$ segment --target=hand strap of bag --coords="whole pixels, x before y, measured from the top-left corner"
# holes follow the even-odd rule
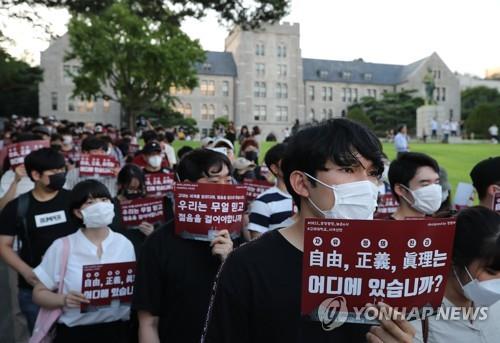
[[[69,256],[70,244],[68,236],[62,238],[63,244],[63,252],[62,259],[60,267],[60,279],[58,287],[58,293],[61,294],[63,293],[64,279],[67,268],[68,260]]]

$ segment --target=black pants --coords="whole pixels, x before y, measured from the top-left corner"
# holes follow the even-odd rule
[[[56,335],[54,343],[96,343],[100,342],[117,343],[127,343],[129,334],[129,321],[114,321],[116,322],[69,327],[63,324],[57,324],[56,329]]]

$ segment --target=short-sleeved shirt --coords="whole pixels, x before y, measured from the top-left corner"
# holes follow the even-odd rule
[[[500,302],[498,302],[488,308],[487,314],[487,318],[483,319],[478,318],[472,322],[466,319],[453,320],[437,319],[437,314],[428,318],[429,324],[427,343],[456,342],[494,343],[500,342]],[[410,322],[414,327],[416,331],[414,342],[419,343],[424,342],[422,334],[422,323],[419,319]],[[447,298],[443,298],[442,307],[441,311],[446,315],[448,309],[455,307]],[[460,309],[459,313],[462,314],[462,309]]]
[[[97,252],[97,246],[86,237],[80,229],[76,232],[68,236],[70,245],[69,250],[69,254],[63,286],[63,294],[67,294],[70,290],[82,293],[82,278],[83,266],[90,265],[129,262],[135,261],[134,249],[130,241],[122,235],[111,230],[105,240],[101,243],[102,247],[102,254],[99,259]],[[86,325],[110,322],[121,320],[128,320],[130,312],[130,304],[120,304],[115,307],[102,307],[97,310],[92,312],[80,313],[80,308],[63,308],[63,313],[57,321],[70,327],[81,325]],[[63,240],[61,237],[51,245],[44,256],[42,262],[33,270],[38,278],[49,290],[57,290],[60,280],[60,274],[63,252]]]
[[[279,228],[286,227],[294,223],[291,219],[293,215],[293,201],[291,195],[283,192],[277,187],[272,187],[259,195],[252,203],[250,207],[248,230],[262,233]]]
[[[1,178],[0,183],[0,197],[4,197],[11,185],[15,179],[15,172],[10,169],[4,173]],[[19,195],[27,192],[33,190],[34,184],[28,176],[23,176],[17,185],[15,197],[19,196]]]
[[[45,202],[41,202],[35,199],[30,191],[29,196],[29,205],[26,214],[26,218],[28,241],[26,239],[24,230],[18,221],[17,213],[19,197],[9,202],[0,215],[0,235],[14,236],[18,236],[21,241],[22,246],[20,252],[20,256],[22,260],[32,267],[37,266],[40,262],[44,253],[51,244],[58,238],[73,233],[77,230],[77,226],[71,221],[71,216],[68,209],[70,201],[70,192],[66,190],[60,190],[54,198]],[[19,288],[33,288],[19,274]]]
[[[174,223],[172,220],[164,226],[155,231],[146,239],[139,258],[132,309],[145,311],[159,318],[159,335],[161,342],[175,342],[184,343],[199,342],[202,333],[214,280],[218,269],[221,263],[219,257],[212,255],[211,248],[209,242],[184,239],[176,235],[174,231]]]
[[[233,251],[221,268],[216,285],[216,292],[210,306],[206,329],[202,342],[219,343],[259,343],[263,342],[284,343],[298,343],[365,342],[370,325],[350,324],[346,323],[331,331],[323,330],[320,322],[314,322],[305,316],[301,316],[302,252],[296,248],[283,237],[279,230],[273,230]]]

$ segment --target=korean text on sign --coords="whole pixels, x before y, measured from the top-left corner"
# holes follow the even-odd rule
[[[80,158],[79,170],[80,176],[92,176],[96,175],[103,176],[115,176],[115,169],[120,165],[114,156],[104,155],[82,154]]]
[[[120,203],[120,212],[123,223],[127,226],[136,226],[143,222],[147,222],[153,224],[157,222],[165,220],[164,202],[163,198],[139,198]]]
[[[244,179],[243,184],[247,188],[247,192],[246,194],[247,198],[247,202],[249,203],[253,201],[262,193],[273,186],[273,185],[268,182],[264,180]]]
[[[27,141],[18,143],[10,144],[7,148],[7,153],[11,167],[14,168],[24,163],[24,158],[32,152],[40,149],[46,147],[50,146],[49,142],[44,140],[38,140],[34,141]]]
[[[145,181],[146,191],[148,195],[157,196],[165,195],[169,192],[173,191],[173,186],[175,182],[174,175],[173,171],[168,173],[149,173],[145,174]]]
[[[246,198],[246,187],[238,185],[205,184],[185,183],[176,183],[174,188],[175,210],[175,232],[185,238],[204,240],[212,240],[211,232],[227,229],[232,237],[238,237],[242,228],[243,215],[245,210]]]
[[[382,301],[394,307],[411,309],[431,306],[435,309],[441,304],[448,274],[455,228],[454,220],[446,219],[397,221],[393,220],[375,220],[371,221],[353,220],[319,219],[307,218],[306,223],[304,243],[302,287],[302,313],[313,317],[322,302],[330,298],[343,297],[349,313],[356,312],[355,308],[362,308],[368,303],[375,304]],[[348,321],[356,321],[348,316]]]
[[[117,304],[130,304],[134,290],[134,285],[136,269],[136,262],[124,262],[122,263],[116,263],[92,265],[83,266],[82,279],[82,292],[91,303],[81,305],[81,313],[98,310],[100,308],[110,306]]]

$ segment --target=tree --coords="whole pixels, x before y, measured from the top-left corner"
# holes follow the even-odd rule
[[[162,107],[171,105],[175,98],[169,95],[170,86],[192,88],[197,85],[197,76],[194,64],[204,61],[204,53],[197,41],[193,41],[176,26],[166,22],[159,22],[135,15],[125,1],[118,1],[97,15],[74,15],[69,24],[69,30],[71,51],[67,54],[66,59],[78,59],[82,65],[78,75],[72,75],[75,86],[73,96],[82,96],[88,99],[95,97],[107,97],[120,103],[122,110],[130,128],[134,125],[137,114],[153,107]]]
[[[490,88],[483,86],[469,88],[461,92],[461,107],[462,119],[466,121],[469,116],[479,105],[493,102],[500,101],[500,94],[497,89]]]
[[[415,90],[407,90],[399,92],[391,93],[387,92],[382,94],[382,99],[376,99],[372,97],[362,97],[359,103],[354,104],[349,107],[349,111],[353,108],[359,107],[364,111],[373,124],[373,128],[378,135],[383,136],[387,130],[393,129],[402,124],[406,124],[409,131],[414,131],[416,127],[416,112],[417,108],[423,105],[424,101],[422,98],[414,96]]]
[[[362,124],[370,128],[373,128],[373,123],[363,110],[363,109],[358,106],[359,107],[351,107],[348,112],[347,114],[347,118]]]
[[[221,126],[222,126],[226,129],[228,128],[229,122],[228,116],[220,116],[215,119],[212,124],[212,128],[214,131],[214,132]]]
[[[33,116],[38,116],[38,85],[42,78],[42,69],[30,66],[26,63],[18,60],[9,55],[5,50],[0,48],[0,115],[6,116],[14,113]]]
[[[500,127],[500,101],[496,102],[484,103],[477,106],[472,112],[467,119],[465,123],[466,128],[468,133],[473,133],[476,138],[489,138],[488,129],[493,123]]]

